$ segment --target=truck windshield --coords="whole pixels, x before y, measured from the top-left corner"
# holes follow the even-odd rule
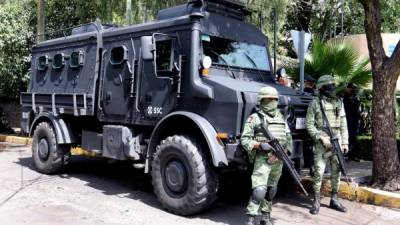
[[[207,35],[202,35],[202,39],[203,53],[208,56],[212,59],[214,65],[224,65],[228,66],[269,71],[270,69],[266,48],[263,46],[230,40],[217,37],[211,37]]]

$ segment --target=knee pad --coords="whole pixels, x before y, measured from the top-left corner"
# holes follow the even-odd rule
[[[257,204],[258,204],[264,199],[267,192],[267,187],[263,186],[260,186],[253,189],[253,191],[252,200]]]
[[[277,192],[277,187],[276,185],[274,186],[269,186],[267,191],[266,198],[267,201],[272,201],[274,198]]]

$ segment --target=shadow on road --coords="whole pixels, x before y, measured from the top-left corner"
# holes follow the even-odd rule
[[[73,178],[85,181],[87,185],[101,191],[106,195],[121,196],[121,198],[129,198],[143,202],[145,204],[157,209],[163,210],[163,209],[153,193],[150,176],[143,173],[143,171],[133,168],[132,164],[128,162],[115,161],[111,162],[110,160],[98,158],[90,158],[79,156],[73,156],[70,164],[64,173],[55,176],[65,179]],[[240,174],[236,173],[228,174],[227,174],[220,180],[220,188],[217,201],[210,209],[197,215],[191,216],[188,218],[200,218],[206,220],[233,225],[243,224],[246,218],[244,209],[247,204],[251,192],[250,175],[245,173]],[[32,170],[35,170],[32,161],[30,157],[21,157],[17,163]],[[292,201],[287,197],[283,197],[281,193],[281,197],[290,204],[297,205],[301,207],[309,207],[307,199],[299,202],[298,199]]]

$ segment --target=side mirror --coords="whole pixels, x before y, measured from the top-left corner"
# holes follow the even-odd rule
[[[142,59],[145,60],[153,60],[154,58],[154,53],[153,55],[154,49],[153,37],[151,36],[143,36],[141,37]]]
[[[277,71],[277,75],[278,77],[282,77],[286,78],[287,76],[286,70],[283,68],[279,68]]]

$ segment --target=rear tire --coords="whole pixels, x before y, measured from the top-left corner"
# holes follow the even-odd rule
[[[32,156],[34,164],[37,170],[38,171],[45,174],[53,174],[62,171],[68,163],[70,158],[70,152],[69,145],[62,146],[58,144],[56,138],[54,130],[52,126],[47,122],[40,122],[36,127],[33,135],[32,146]]]
[[[184,136],[175,135],[164,140],[157,147],[152,164],[152,183],[156,196],[165,209],[175,214],[182,215],[191,215],[206,209],[215,201],[216,197],[218,183],[217,174],[212,169],[208,159],[195,142]]]

